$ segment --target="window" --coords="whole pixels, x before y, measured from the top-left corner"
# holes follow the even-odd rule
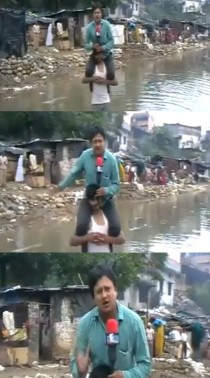
[[[139,8],[139,4],[137,2],[135,5],[135,9],[137,12]]]
[[[172,283],[170,282],[168,282],[168,295],[171,296],[172,294]]]
[[[124,136],[123,139],[123,144],[126,145],[126,140],[127,142],[126,137],[127,136]]]

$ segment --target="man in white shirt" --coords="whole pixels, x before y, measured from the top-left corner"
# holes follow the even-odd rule
[[[146,333],[147,339],[149,347],[150,355],[151,358],[153,358],[154,352],[154,348],[155,332],[153,328],[152,329],[152,324],[150,323],[147,324]]]
[[[109,227],[107,219],[104,214],[101,208],[101,201],[100,197],[97,197],[97,191],[99,188],[99,186],[95,184],[92,184],[86,187],[86,198],[88,199],[92,212],[92,214],[88,232],[85,236],[78,236],[74,235],[71,237],[70,244],[72,246],[77,246],[82,245],[87,243],[87,252],[92,253],[107,253],[112,252],[112,244],[120,245],[125,243],[125,239],[122,233],[116,237],[112,237],[108,235]]]
[[[92,93],[92,98],[91,103],[92,111],[109,111],[110,99],[110,91],[109,87],[118,85],[118,83],[116,79],[111,80],[107,80],[107,71],[106,66],[103,59],[103,54],[100,52],[95,52],[94,54],[95,64],[95,68],[94,73],[92,77],[84,77],[82,81],[84,84],[88,84],[90,85],[90,89]]]
[[[7,170],[8,160],[4,153],[2,152],[0,152],[0,187],[2,187],[6,186],[7,178]]]

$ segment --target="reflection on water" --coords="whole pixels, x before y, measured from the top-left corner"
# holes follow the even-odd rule
[[[210,192],[194,195],[182,195],[177,199],[175,198],[147,203],[129,203],[119,207],[120,214],[122,222],[122,228],[126,236],[127,242],[123,249],[124,252],[189,252],[209,252],[210,228]],[[36,224],[30,228],[26,226],[20,226],[17,230],[1,235],[0,252],[6,251],[7,252],[18,250],[44,252],[75,252],[79,249],[68,248],[68,244],[70,236],[74,231],[74,222],[68,223],[54,223],[50,224],[46,221],[46,225],[40,224]],[[117,250],[122,253],[122,247]]]
[[[195,110],[195,105],[198,112],[205,110],[209,107],[210,85],[210,68],[209,66],[210,50],[197,50],[188,52],[159,60],[142,62],[139,58],[134,58],[121,70],[117,71],[119,85],[112,90],[113,98],[111,110],[123,111],[128,110],[135,111],[140,109],[178,111],[182,110]],[[73,80],[67,76],[52,78],[43,86],[39,85],[32,90],[29,89],[16,94],[11,99],[6,91],[0,99],[0,110],[54,111],[86,111],[90,110],[90,95],[88,87],[81,84],[81,80],[78,76]]]

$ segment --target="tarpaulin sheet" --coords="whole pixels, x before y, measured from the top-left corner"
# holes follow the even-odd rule
[[[8,58],[12,55],[17,57],[21,57],[25,55],[27,51],[26,32],[25,11],[19,10],[4,9],[0,9],[0,58]]]

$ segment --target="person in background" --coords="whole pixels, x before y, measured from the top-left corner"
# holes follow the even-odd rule
[[[154,350],[155,357],[160,357],[163,353],[164,351],[165,337],[164,322],[160,319],[156,319],[153,323],[153,325],[155,329],[155,352]]]
[[[35,50],[38,50],[39,46],[40,32],[40,27],[37,21],[33,26],[32,29],[33,41],[33,45]]]
[[[182,350],[181,357],[182,359],[187,358],[187,334],[183,328],[181,331]]]
[[[113,318],[118,320],[119,328],[119,344],[117,347],[115,369],[114,373],[108,375],[109,378],[149,378],[151,371],[151,363],[144,325],[142,321],[136,313],[117,301],[117,278],[112,268],[105,264],[94,267],[89,274],[89,287],[90,293],[94,300],[96,307],[83,316],[77,329],[74,351],[70,359],[70,370],[73,378],[85,377],[88,372],[89,364],[91,364],[93,369],[100,365],[110,366],[107,351],[107,346],[104,341],[105,339],[105,325],[107,320]]]
[[[93,76],[89,77],[84,77],[82,81],[85,84],[90,84],[90,88],[92,93],[92,97],[91,102],[92,111],[108,111],[110,103],[110,91],[109,87],[118,85],[117,79],[107,80],[107,69],[104,60],[103,53],[97,51],[93,53],[94,67],[94,71]]]
[[[181,344],[181,328],[179,326],[175,326],[170,332],[169,335],[169,339],[172,344],[173,342],[173,354],[175,358],[181,358],[180,348]]]
[[[120,182],[126,182],[126,174],[124,165],[122,160],[118,158],[117,157],[118,166],[119,170]]]
[[[203,340],[205,336],[205,330],[202,324],[198,322],[195,323],[191,325],[191,345],[193,352],[193,360],[198,361],[200,361],[202,358],[202,354],[201,345]]]
[[[96,184],[93,184],[86,187],[86,197],[88,202],[91,208],[91,216],[89,229],[86,235],[80,236],[73,235],[70,242],[70,246],[77,246],[82,245],[87,243],[87,252],[92,253],[103,253],[112,252],[112,245],[115,244],[120,245],[126,242],[122,232],[116,237],[109,236],[108,233],[109,228],[108,221],[101,207],[102,205],[101,198],[97,197],[97,191],[100,187]]]
[[[96,6],[93,10],[93,20],[87,27],[85,37],[85,50],[92,52],[86,66],[86,70],[85,75],[87,77],[91,77],[94,75],[95,65],[95,61],[93,53],[95,52],[104,54],[103,55],[104,62],[106,66],[107,79],[111,81],[115,79],[115,70],[113,57],[112,50],[114,46],[114,40],[111,29],[110,23],[102,18],[102,8]]]
[[[152,324],[149,322],[147,325],[146,330],[146,334],[149,347],[150,355],[151,358],[153,358],[154,350],[154,344],[155,332],[153,328],[152,329]]]
[[[7,182],[7,174],[8,160],[4,152],[0,152],[0,187],[5,187]]]
[[[114,203],[113,198],[118,192],[120,188],[119,172],[116,157],[106,149],[106,135],[102,127],[95,127],[91,133],[90,140],[92,144],[92,148],[86,150],[81,154],[76,163],[65,179],[59,183],[57,190],[59,191],[71,186],[80,175],[84,172],[85,184],[86,187],[91,184],[96,184],[101,187],[97,190],[97,195],[101,200],[101,207],[106,218],[107,218],[109,226],[109,236],[116,237],[120,235],[121,230],[120,219]],[[88,232],[92,211],[88,200],[85,198],[80,201],[77,217],[77,225],[75,234],[78,236],[85,236]],[[98,182],[98,177],[96,167],[96,160],[97,156],[103,158],[103,171],[100,177],[100,182]],[[82,252],[87,252],[87,244],[82,245]]]

